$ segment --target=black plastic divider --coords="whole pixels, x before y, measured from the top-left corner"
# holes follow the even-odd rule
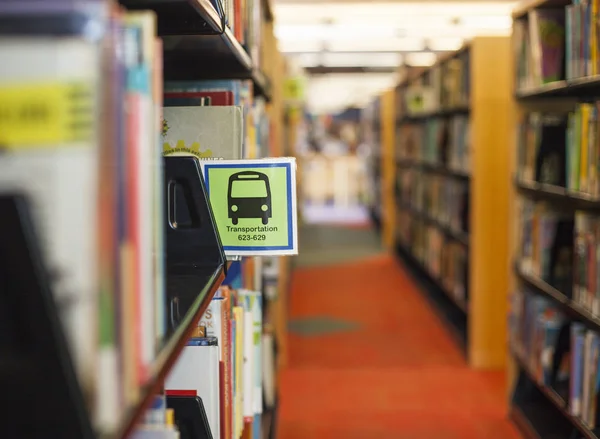
[[[94,437],[93,428],[86,410],[85,398],[79,385],[56,304],[50,287],[51,281],[43,260],[28,203],[25,197],[19,194],[0,195],[0,385],[2,390],[0,394],[2,436],[16,438],[63,438],[90,439]]]

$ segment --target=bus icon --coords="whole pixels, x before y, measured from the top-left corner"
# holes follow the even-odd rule
[[[271,195],[269,180],[266,174],[254,171],[244,171],[233,174],[229,177],[228,188],[228,216],[232,221],[233,225],[237,225],[240,218],[261,218],[263,225],[266,225],[272,216]]]

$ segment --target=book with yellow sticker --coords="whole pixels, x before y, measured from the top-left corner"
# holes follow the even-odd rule
[[[202,159],[238,159],[242,157],[243,134],[243,117],[242,106],[190,106],[188,107],[165,107],[163,111],[163,155],[192,155]]]

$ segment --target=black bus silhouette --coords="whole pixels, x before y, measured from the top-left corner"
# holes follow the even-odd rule
[[[263,225],[266,225],[272,216],[271,195],[269,180],[266,174],[254,171],[244,171],[233,174],[229,177],[228,188],[228,217],[231,218],[233,224],[237,226],[239,218],[261,218]]]

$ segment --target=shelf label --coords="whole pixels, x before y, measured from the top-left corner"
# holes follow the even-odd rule
[[[95,118],[93,103],[93,93],[90,85],[83,83],[59,83],[29,84],[25,83],[20,85],[0,86],[0,149],[48,148],[57,146],[57,144],[83,141],[88,141],[93,134]]]
[[[295,158],[279,158],[278,159],[201,161],[206,185],[218,229],[226,256],[290,255],[298,253],[297,240],[296,173]]]

